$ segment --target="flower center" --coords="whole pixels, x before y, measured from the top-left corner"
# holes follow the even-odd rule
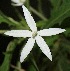
[[[36,31],[34,32],[33,32],[32,36],[34,39],[37,35],[37,31]]]

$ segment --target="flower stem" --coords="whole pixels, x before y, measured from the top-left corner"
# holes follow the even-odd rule
[[[30,12],[30,5],[29,0],[26,1],[27,8]]]
[[[24,25],[25,21],[25,20],[18,10],[14,7],[15,11],[17,14],[17,15],[22,22],[20,22],[22,26],[25,26],[25,23]],[[22,23],[23,21],[24,23]]]
[[[6,32],[7,31],[9,30],[0,30],[0,34],[2,34]]]
[[[23,20],[23,18],[19,11],[14,7],[15,11],[16,12],[18,17],[22,20]]]
[[[34,8],[30,7],[30,10],[42,19],[42,20],[47,21],[49,20],[41,14],[42,13],[37,12]]]
[[[31,52],[31,60],[33,64],[37,70],[38,71],[39,71],[39,69],[35,61],[33,54]]]
[[[41,14],[44,13],[42,11],[42,7],[41,0],[38,0],[38,9]]]

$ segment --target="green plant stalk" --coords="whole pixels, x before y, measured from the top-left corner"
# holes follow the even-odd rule
[[[62,17],[63,15],[66,14],[68,11],[70,11],[70,9],[69,9],[62,14],[58,16],[57,18],[54,19],[54,20],[51,20],[51,22],[48,25],[47,28],[52,27],[54,24],[53,22],[57,21],[60,17]],[[55,24],[56,24],[56,23]]]
[[[19,18],[19,19],[24,20],[24,19],[20,13],[16,8],[14,8],[16,13]]]
[[[2,34],[6,32],[7,31],[9,30],[0,30],[0,34]]]
[[[25,19],[23,17],[17,9],[13,7],[15,9],[15,11],[17,13],[17,15],[22,22],[20,22],[20,23],[22,26],[26,26],[26,24],[23,24],[26,23]],[[23,23],[23,22],[25,22]]]
[[[60,63],[58,63],[59,71],[63,71],[61,66]]]
[[[0,10],[0,14],[4,20],[4,22],[5,22],[9,25],[11,25],[17,27],[18,30],[20,28],[23,29],[23,26],[19,23],[10,17],[5,16]],[[19,26],[19,27],[18,28],[18,26]]]
[[[32,53],[31,54],[31,60],[33,64],[37,71],[39,71],[39,69],[35,61]]]
[[[15,69],[13,70],[15,71],[23,71],[25,70],[21,68],[21,63],[18,61],[16,66],[12,65],[10,66]]]
[[[30,10],[43,20],[46,21],[48,21],[48,19],[41,14],[42,13],[37,12],[34,8],[30,7]]]
[[[20,23],[9,17],[8,20],[10,21],[6,23],[8,23],[17,24],[13,26],[16,26],[18,30],[19,28],[23,29],[25,27],[20,24]]]
[[[42,9],[42,7],[41,0],[38,0],[38,9],[41,14],[43,14]]]
[[[29,0],[26,0],[26,5],[28,10],[30,11],[30,5]]]

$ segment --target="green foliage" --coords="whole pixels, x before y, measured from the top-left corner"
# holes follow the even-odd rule
[[[60,6],[56,5],[54,5],[53,10],[51,12],[51,16],[48,22],[47,21],[47,25],[44,26],[47,28],[54,26],[54,25],[59,23],[60,25],[61,23],[65,18],[70,17],[70,0],[66,1],[67,0],[63,0],[62,4]],[[58,1],[62,1],[60,0],[56,0],[57,1],[57,2],[57,3],[55,1],[55,0],[52,2],[55,2],[53,4],[62,3],[60,2],[58,2]],[[56,6],[57,9],[55,9]],[[52,0],[51,0],[51,1],[52,1]]]
[[[66,28],[66,30],[65,35],[70,37],[70,28]]]
[[[4,22],[10,26],[12,26],[13,30],[15,26],[16,28],[14,29],[24,29],[24,25],[23,27],[21,24],[10,17],[8,17],[5,15],[0,11],[0,25],[3,21]],[[23,22],[24,22],[24,21],[23,20]]]
[[[6,47],[6,52],[4,52],[1,50],[4,55],[4,58],[2,64],[0,64],[0,71],[10,71],[10,68],[14,68],[13,69],[12,71],[25,71],[23,70],[28,71],[70,71],[70,25],[68,27],[67,24],[70,24],[69,22],[70,21],[66,21],[65,25],[67,26],[65,27],[64,28],[64,23],[66,18],[70,18],[70,0],[49,0],[52,6],[51,10],[50,10],[51,12],[49,18],[50,19],[45,18],[43,14],[44,13],[42,9],[42,3],[44,7],[44,5],[41,0],[38,0],[38,3],[41,3],[37,5],[38,4],[36,4],[38,7],[39,12],[37,11],[32,7],[30,6],[32,6],[30,1],[26,0],[26,3],[25,4],[29,10],[33,15],[37,15],[37,17],[35,17],[36,20],[39,15],[39,18],[42,18],[39,20],[37,20],[37,24],[38,30],[45,28],[49,28],[56,27],[56,28],[58,27],[66,29],[67,30],[63,33],[55,36],[47,37],[44,38],[44,39],[50,48],[51,52],[52,52],[53,60],[52,62],[45,56],[36,44],[35,45],[35,46],[31,52],[30,53],[29,58],[27,58],[21,65],[20,63],[18,58],[17,57],[17,61],[14,66],[15,67],[11,66],[12,63],[10,62],[14,62],[12,60],[13,56],[13,52],[15,51],[15,55],[17,51],[14,50],[18,47],[15,46],[23,47],[21,46],[25,45],[26,39],[22,38],[13,38],[13,40],[9,42],[7,48]],[[13,18],[8,16],[1,11],[0,12],[0,25],[4,23],[6,23],[9,27],[10,29],[8,30],[16,29],[29,29],[28,24],[27,26],[26,21],[20,13],[21,12],[18,12],[16,7],[15,6],[15,11],[17,14],[20,20],[18,21],[14,20]],[[3,37],[5,37],[3,33],[7,31],[7,30],[2,30],[1,28],[0,33]],[[47,5],[46,8],[48,8]],[[48,15],[47,12],[46,15]],[[20,50],[21,52],[21,47]],[[18,63],[19,61],[19,65]],[[16,59],[16,56],[15,57]]]
[[[8,45],[6,51],[7,52],[3,54],[5,54],[5,57],[1,67],[0,66],[0,71],[9,71],[10,66],[10,62],[12,57],[13,50],[15,49],[16,45],[16,41],[14,40],[15,41],[11,41]]]
[[[11,61],[13,52],[16,47],[16,45],[20,44],[22,40],[23,39],[17,40],[19,39],[15,39],[9,43],[7,47],[6,52],[3,54],[5,55],[4,60],[0,68],[0,71],[9,71],[11,65]]]

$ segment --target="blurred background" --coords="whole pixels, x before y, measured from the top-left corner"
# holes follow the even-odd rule
[[[62,28],[67,30],[65,32],[58,35],[47,37],[43,37],[46,42],[48,45],[51,51],[53,58],[53,60],[51,61],[44,55],[36,43],[35,44],[34,48],[32,50],[23,63],[20,63],[19,58],[20,60],[20,53],[26,42],[27,42],[28,38],[24,39],[26,38],[16,38],[7,36],[2,33],[6,32],[7,30],[18,29],[18,30],[21,29],[29,29],[28,25],[26,23],[26,19],[25,21],[23,10],[22,12],[22,7],[20,6],[15,6],[11,5],[11,0],[0,0],[0,71],[70,71],[70,0],[26,0],[24,4],[28,9],[31,13],[33,17],[36,22],[36,24],[38,28],[38,30],[45,28],[47,29],[48,28]]]

